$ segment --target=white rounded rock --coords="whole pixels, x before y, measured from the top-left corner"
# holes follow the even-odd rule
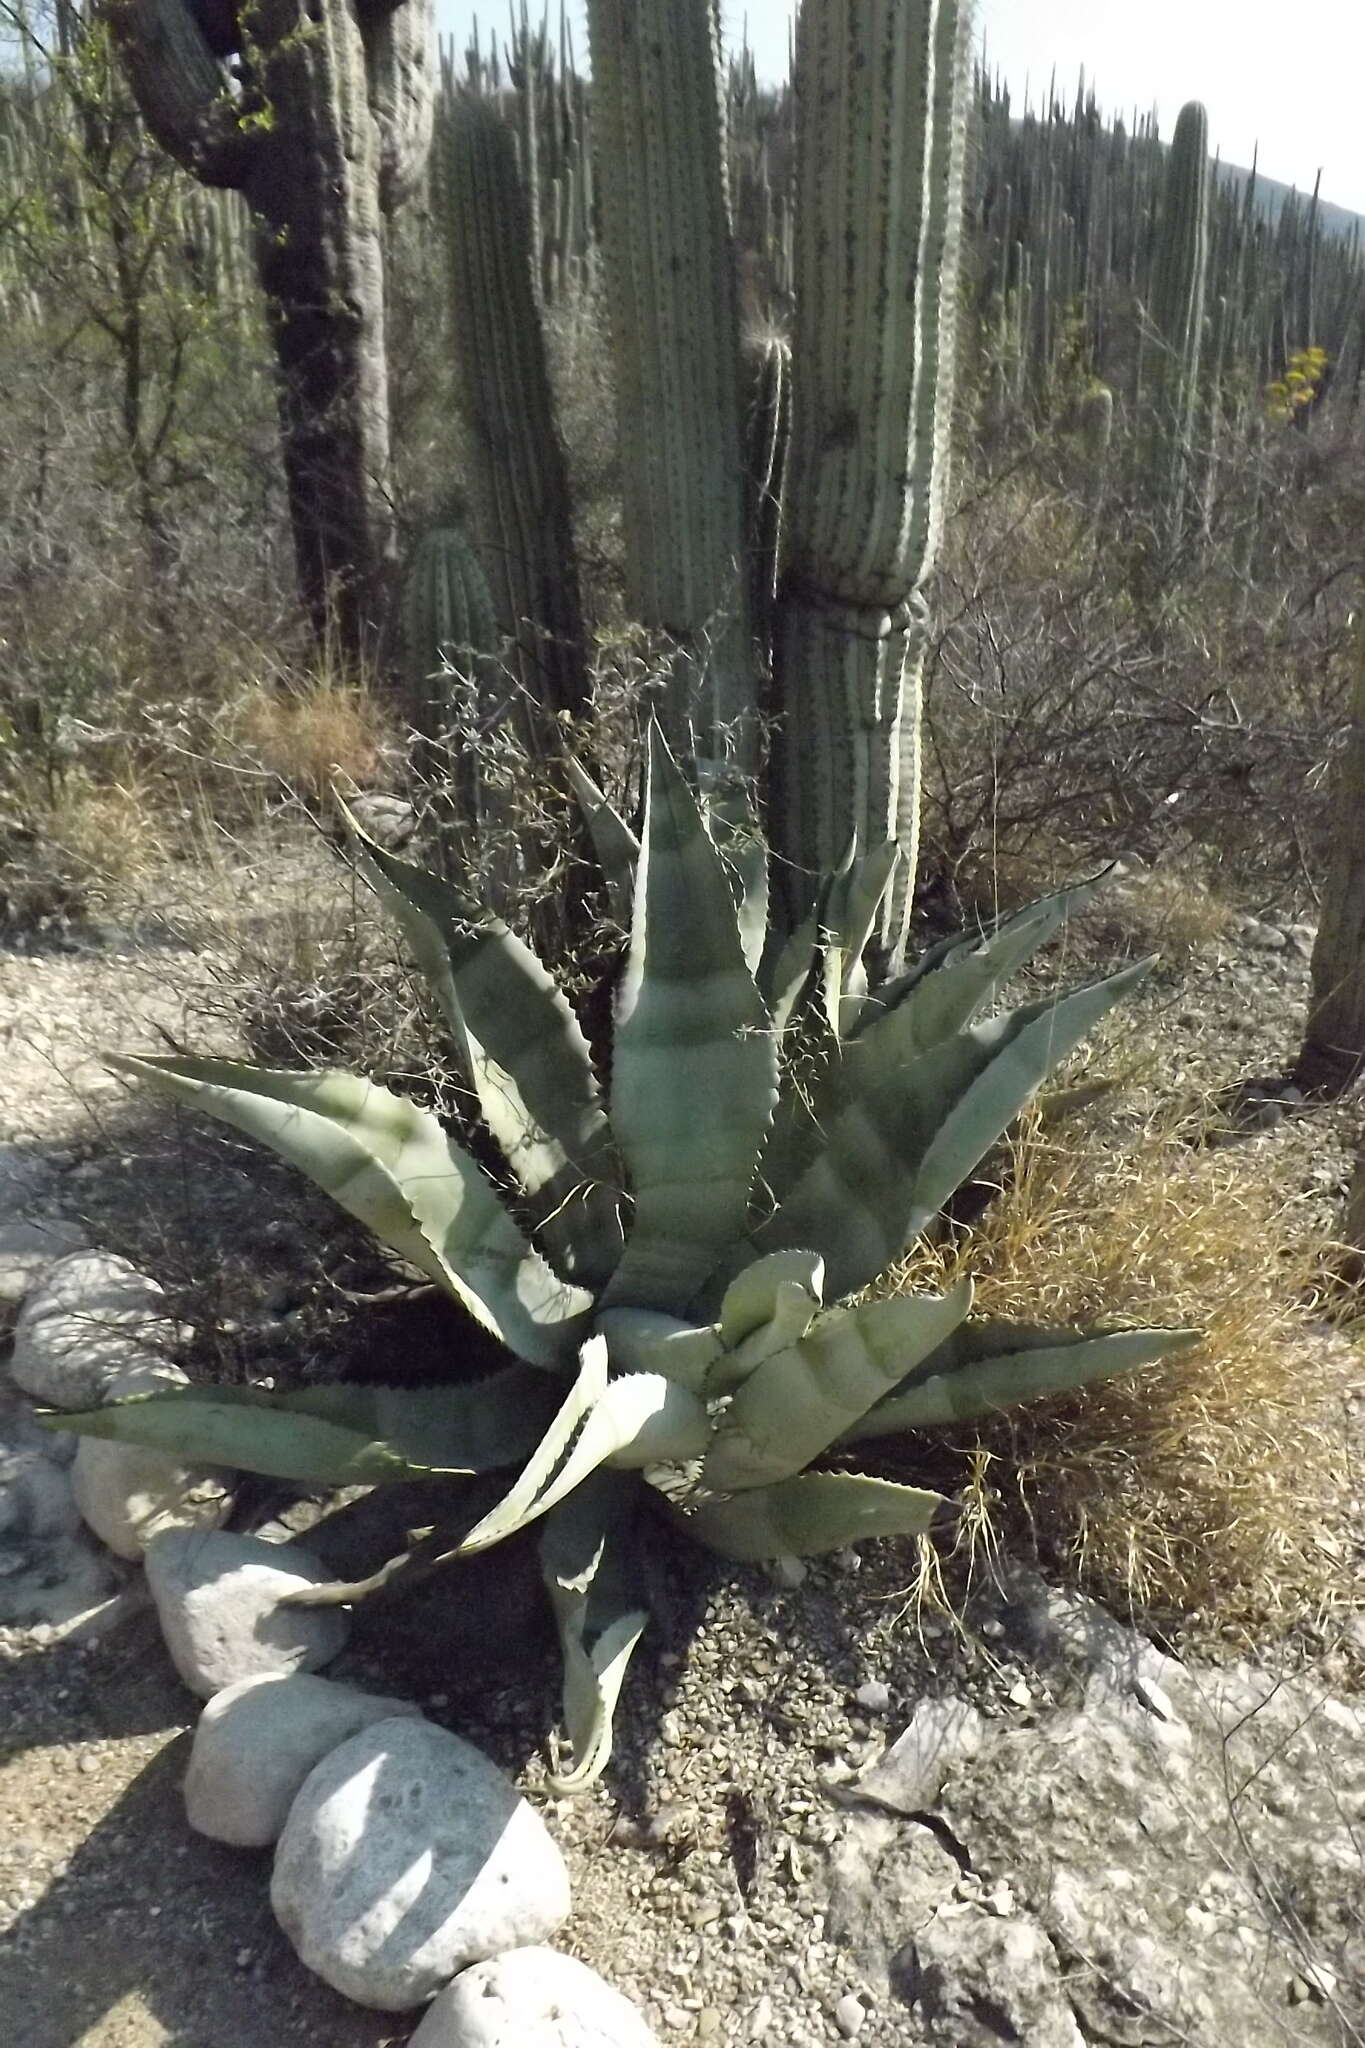
[[[121,1257],[87,1250],[59,1258],[28,1293],[16,1323],[11,1373],[16,1385],[38,1402],[72,1411],[98,1406],[114,1376],[130,1367],[156,1362],[187,1333],[166,1316],[166,1298],[160,1286]]]
[[[87,1527],[117,1556],[137,1562],[157,1535],[176,1529],[218,1529],[227,1518],[232,1506],[232,1495],[221,1474],[179,1465],[162,1454],[143,1447],[84,1437],[80,1440],[72,1469],[72,1483],[77,1506]]]
[[[398,2012],[428,2000],[462,1968],[511,1948],[544,1940],[568,1916],[569,1878],[560,1853],[541,1820],[500,1770],[468,1742],[421,1719],[394,1719],[376,1724],[337,1748],[314,1769],[295,1800],[277,1848],[271,1896],[276,1916],[304,1963],[344,1995],[367,2007]]]
[[[261,1847],[278,1840],[293,1801],[312,1769],[338,1746],[374,1722],[419,1713],[413,1704],[367,1693],[321,1677],[298,1673],[287,1675],[267,1674],[244,1679],[216,1694],[204,1708],[197,1727],[184,1788],[188,1821],[198,1832],[237,1847]]]
[[[62,1257],[84,1247],[84,1239],[74,1226],[57,1221],[16,1221],[0,1225],[0,1328],[8,1325],[26,1297],[51,1266]]]
[[[141,1446],[83,1436],[79,1441],[71,1474],[76,1502],[86,1526],[119,1557],[138,1562],[152,1539],[169,1529],[220,1528],[232,1509],[229,1475],[206,1468],[184,1466],[162,1452]],[[106,1390],[107,1402],[166,1390],[168,1386],[188,1384],[184,1373],[169,1361],[127,1368],[113,1377]]]
[[[339,1654],[347,1639],[350,1622],[338,1606],[296,1607],[282,1604],[284,1596],[300,1587],[327,1582],[333,1575],[313,1556],[295,1544],[279,1545],[232,1533],[174,1530],[155,1537],[145,1553],[146,1573],[166,1644],[181,1678],[189,1688],[207,1699],[245,1677],[315,1670]]]
[[[412,2037],[408,2048],[657,2048],[657,2038],[635,2006],[582,1962],[542,1945],[512,1950],[466,1970],[440,1993]]]

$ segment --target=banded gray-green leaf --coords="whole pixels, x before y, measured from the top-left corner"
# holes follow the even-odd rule
[[[162,1055],[140,1058],[113,1056],[111,1064],[146,1078],[242,1131],[299,1169],[392,1249],[444,1288],[515,1353],[534,1364],[554,1368],[573,1356],[592,1297],[558,1278],[525,1237],[477,1163],[429,1112],[360,1075],[332,1071],[301,1073],[265,1069],[225,1059]]]
[[[806,1473],[707,1504],[679,1518],[681,1527],[716,1553],[742,1562],[789,1555],[802,1556],[822,1554],[871,1537],[927,1533],[951,1516],[951,1505],[942,1495],[878,1478],[846,1473]]]
[[[555,1407],[554,1387],[543,1373],[515,1365],[482,1381],[419,1389],[337,1383],[278,1393],[239,1387],[182,1386],[110,1403],[94,1411],[43,1417],[48,1427],[159,1450],[187,1462],[238,1469],[312,1485],[371,1485],[436,1475],[467,1475],[515,1465],[533,1449]]]
[[[743,1233],[754,1167],[776,1096],[776,1052],[760,997],[744,957],[729,880],[688,788],[656,727],[651,734],[650,775],[630,949],[620,993],[613,1051],[610,1114],[631,1182],[635,1213],[626,1251],[607,1289],[604,1302],[684,1315],[702,1282]]]
[[[977,1418],[1019,1403],[1068,1393],[1096,1380],[1140,1369],[1199,1342],[1199,1331],[1153,1328],[1106,1332],[1043,1330],[1001,1323],[966,1323],[844,1434],[843,1441],[852,1442]]]

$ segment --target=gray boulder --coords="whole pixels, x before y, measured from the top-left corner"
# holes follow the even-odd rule
[[[544,1941],[566,1918],[571,1900],[565,1863],[541,1820],[506,1777],[471,1744],[421,1719],[390,1719],[359,1733],[318,1763],[297,1796],[278,1845],[271,1894],[274,1911],[302,1961],[341,1993],[368,2007],[397,2012],[427,2001],[461,1969],[508,1949]]]
[[[278,1545],[231,1533],[175,1530],[156,1536],[146,1551],[146,1573],[168,1649],[184,1684],[207,1699],[246,1676],[316,1670],[340,1653],[347,1639],[349,1622],[340,1607],[297,1607],[281,1604],[286,1593],[328,1580],[327,1570],[298,1544]]]
[[[65,1628],[109,1600],[120,1584],[119,1567],[89,1538],[80,1523],[68,1468],[74,1440],[39,1428],[27,1403],[0,1381],[0,1627],[37,1625]]]
[[[78,1411],[99,1405],[112,1378],[127,1368],[156,1362],[190,1334],[167,1316],[165,1294],[158,1284],[119,1256],[92,1251],[73,1253],[56,1261],[27,1295],[16,1323],[11,1371],[15,1383],[34,1400],[49,1406]]]
[[[260,1675],[243,1679],[217,1693],[204,1708],[197,1727],[184,1788],[188,1820],[198,1832],[237,1847],[262,1847],[277,1841],[292,1804],[308,1775],[326,1755],[372,1723],[419,1712],[417,1707],[394,1698],[369,1694],[321,1677],[297,1673]]]
[[[1068,1995],[1059,1956],[1043,1929],[1029,1917],[993,1917],[975,1903],[954,1901],[941,1907],[917,1934],[902,1963],[901,1993],[913,2004],[930,2040],[944,2048],[998,2048],[1002,2041],[1026,2042],[1029,2048],[1087,2048]]]
[[[634,2005],[584,1964],[547,1946],[517,1948],[466,1970],[440,1993],[412,2037],[408,2048],[657,2048],[657,2038]]]
[[[933,1805],[955,1766],[978,1753],[984,1740],[985,1722],[974,1707],[951,1694],[923,1700],[916,1708],[907,1728],[876,1763],[863,1772],[848,1792],[860,1800],[908,1815]]]
[[[1029,1720],[987,1719],[974,1754],[960,1752],[929,1805],[913,1811],[868,1801],[877,1773],[835,1795],[856,1798],[811,1880],[809,1905],[881,1998],[899,2001],[912,2035],[951,2048],[991,2048],[1003,2038],[1042,2048],[1073,2048],[1081,2040],[1138,2048],[1178,2041],[1200,2048],[1255,2042],[1258,2048],[1323,2048],[1365,2030],[1365,1945],[1358,1902],[1365,1897],[1365,1713],[1310,1676],[1287,1676],[1251,1663],[1221,1667],[1179,1662],[1078,1594],[1052,1590],[1033,1574],[1017,1574],[1000,1608],[999,1649],[1039,1675]]]

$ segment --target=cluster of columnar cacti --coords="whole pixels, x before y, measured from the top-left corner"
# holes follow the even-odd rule
[[[977,261],[980,350],[1002,410],[1047,410],[1056,402],[1065,321],[1080,322],[1085,365],[1107,383],[1139,431],[1157,403],[1172,405],[1189,432],[1185,482],[1195,484],[1221,434],[1257,423],[1261,389],[1280,376],[1296,348],[1323,348],[1338,392],[1357,400],[1365,334],[1361,237],[1327,234],[1319,204],[1292,195],[1274,213],[1255,172],[1242,179],[1209,164],[1198,114],[1186,109],[1168,153],[1150,117],[1107,125],[1084,87],[1070,107],[1049,92],[1043,109],[1014,107],[1007,89],[983,74],[977,81],[977,147],[969,205]],[[1192,323],[1180,309],[1190,307],[1201,239],[1204,248],[1202,321]],[[1189,387],[1196,357],[1199,371],[1193,413]]]
[[[150,131],[197,181],[241,192],[255,219],[255,259],[275,346],[282,439],[301,591],[320,634],[335,632],[349,651],[371,642],[383,620],[396,552],[390,476],[382,222],[420,179],[429,140],[434,85],[431,0],[258,0],[249,8],[198,9],[191,0],[117,0],[111,14],[138,105]]]
[[[741,363],[740,268],[732,194],[728,111],[760,104],[751,66],[723,67],[712,0],[591,0],[593,134],[598,163],[598,249],[614,345],[626,564],[625,610],[669,650],[659,710],[669,736],[695,758],[711,800],[743,817],[761,778],[763,713],[774,712],[768,819],[787,914],[795,921],[808,909],[813,876],[835,865],[852,837],[866,846],[897,836],[908,858],[880,935],[894,950],[903,928],[917,834],[919,669],[926,626],[922,593],[938,544],[951,432],[968,68],[961,0],[807,0],[797,47],[794,194],[781,233],[790,244],[797,313],[791,343],[774,336],[746,407]],[[436,205],[452,230],[452,256],[481,241],[497,248],[499,266],[457,278],[455,338],[478,465],[505,466],[528,437],[539,457],[553,449],[553,432],[518,383],[516,356],[540,348],[528,281],[554,272],[527,244],[546,220],[541,119],[565,100],[547,87],[548,44],[522,30],[511,58],[518,94],[502,145],[515,133],[536,206],[508,195],[509,230],[492,229],[492,200],[464,143],[480,122],[493,149],[496,75],[477,58],[482,98],[448,80],[438,113]],[[521,543],[495,511],[492,537],[506,551]],[[541,690],[551,710],[581,708]],[[566,535],[555,556],[573,574]],[[518,616],[538,619],[531,593]]]

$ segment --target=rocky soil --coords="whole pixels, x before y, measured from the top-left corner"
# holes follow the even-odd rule
[[[641,2005],[662,2041],[764,2041],[791,2048],[855,2039],[892,2048],[1088,2048],[1240,2048],[1365,2040],[1365,1723],[1360,1709],[1365,1623],[1350,1624],[1327,1667],[1168,1654],[1078,1597],[1014,1567],[959,1620],[907,1611],[910,1562],[890,1548],[813,1567],[799,1586],[663,1554],[655,1561],[659,1617],[620,1704],[618,1753],[605,1782],[572,1806],[544,1798],[543,1739],[555,1711],[556,1671],[516,1558],[382,1624],[360,1625],[331,1675],[410,1699],[510,1768],[540,1808],[570,1867],[574,1915],[558,1939]],[[287,2048],[398,2048],[415,2025],[351,2006],[303,1970],[269,1912],[270,1852],[226,1849],[189,1831],[180,1792],[198,1703],[173,1674],[137,1571],[96,1549],[62,1508],[62,1462],[36,1447],[14,1402],[0,1410],[0,1437],[26,1473],[25,1490],[1,1480],[0,1592],[0,2039],[33,2048]],[[0,1032],[7,1072],[0,1122],[0,1220],[55,1216],[157,1272],[198,1334],[191,1364],[237,1374],[247,1359],[328,1345],[355,1313],[314,1271],[332,1219],[232,1143],[150,1116],[99,1068],[94,1044],[201,1035],[202,994],[228,956],[200,902],[183,902],[172,917],[0,956]],[[1302,1010],[1305,968],[1300,944],[1265,926],[1212,943],[1148,998],[1181,1087],[1199,1093],[1280,1064]],[[1343,1163],[1341,1121],[1301,1118],[1267,1111],[1248,1143],[1281,1148],[1287,1187],[1328,1214]],[[227,878],[254,918],[281,916],[268,861]]]

